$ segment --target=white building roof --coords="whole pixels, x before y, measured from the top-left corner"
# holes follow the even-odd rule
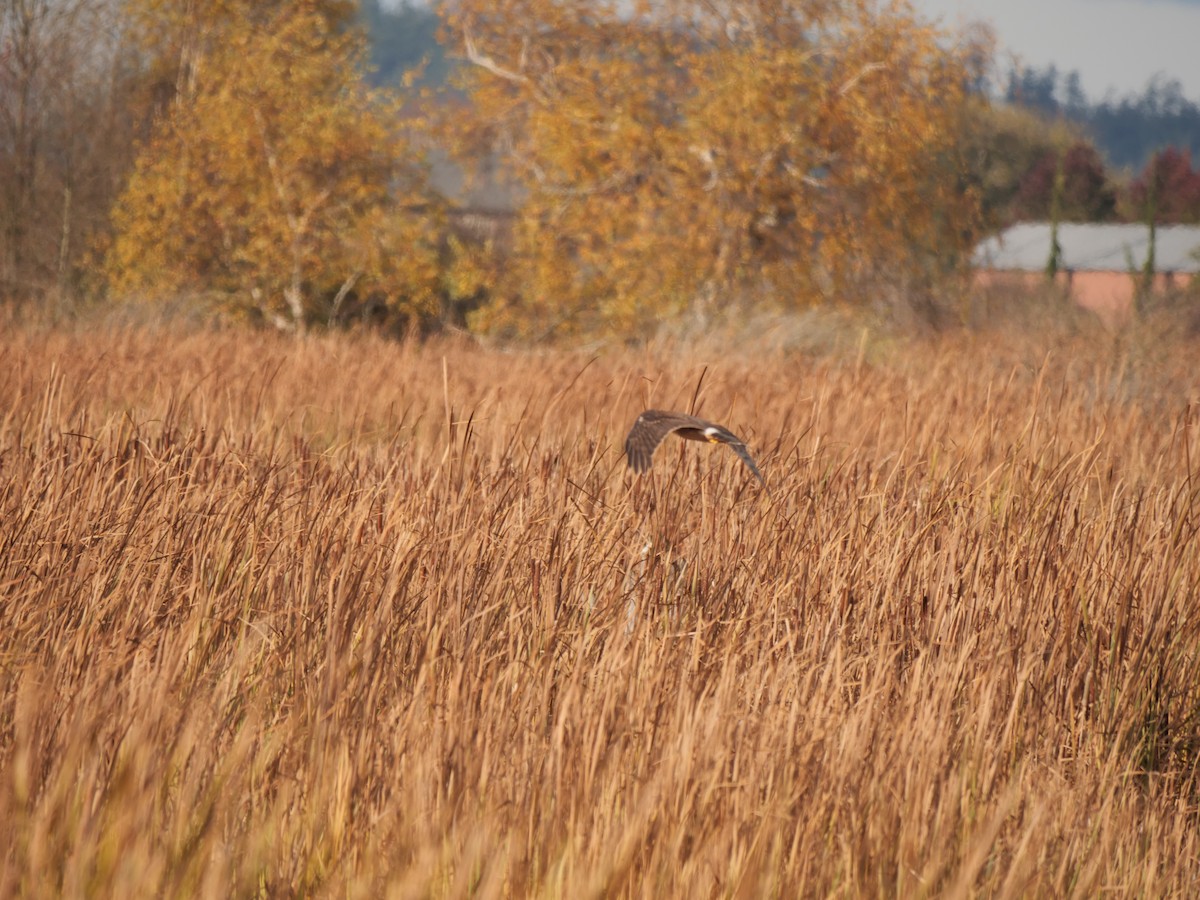
[[[1140,268],[1145,264],[1149,242],[1149,228],[1144,224],[1091,224],[1063,223],[1058,226],[1058,240],[1061,251],[1059,269],[1078,271],[1127,271]],[[1045,271],[1050,254],[1051,242],[1051,224],[1042,222],[1017,224],[977,245],[972,261],[976,267],[1007,271]],[[1200,226],[1171,225],[1157,227],[1155,242],[1155,270],[1161,272],[1200,273]]]

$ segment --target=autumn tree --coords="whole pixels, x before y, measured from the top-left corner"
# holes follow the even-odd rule
[[[983,229],[993,232],[1009,225],[1022,216],[1019,197],[1026,175],[1048,159],[1059,158],[1081,138],[1078,130],[1060,119],[1049,120],[1027,109],[1007,103],[993,102],[981,95],[971,99],[964,128],[960,136],[966,182],[980,201]]]
[[[359,67],[363,50],[361,35],[345,26],[353,6],[345,2],[252,2],[248,0],[128,0],[150,58],[148,72],[162,111],[114,215],[116,234],[106,265],[115,291],[159,295],[171,291],[211,295],[232,308],[254,312],[275,323],[302,330],[312,321],[336,317],[349,296],[370,296],[399,314],[420,315],[432,309],[439,287],[439,225],[416,153],[401,131],[398,110],[364,85]]]
[[[1051,151],[1044,154],[1024,175],[1014,201],[1014,213],[1017,219],[1033,220],[1050,218],[1053,206],[1057,205],[1055,212],[1062,221],[1101,222],[1114,220],[1117,210],[1117,191],[1096,148],[1087,141],[1078,141],[1063,152]]]
[[[955,45],[898,1],[881,8],[856,0],[760,0],[750,3],[675,0],[631,3],[578,0],[461,0],[446,11],[447,30],[468,62],[464,85],[475,111],[451,122],[451,139],[463,156],[499,160],[524,197],[514,225],[513,253],[497,276],[494,300],[477,321],[484,326],[537,332],[602,325],[623,329],[695,303],[720,304],[739,296],[768,296],[793,304],[859,295],[870,278],[926,277],[933,261],[962,252],[976,200],[960,182],[954,135],[961,122],[976,46]]]
[[[1151,220],[1160,224],[1200,223],[1200,171],[1193,169],[1190,152],[1169,146],[1155,154],[1142,172],[1129,186],[1129,202],[1131,218],[1139,220]]]

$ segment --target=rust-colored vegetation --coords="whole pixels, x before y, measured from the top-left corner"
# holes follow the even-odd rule
[[[0,894],[127,897],[434,896],[1188,896],[1200,880],[1200,650],[1196,380],[1192,348],[1137,338],[967,336],[824,355],[654,346],[644,350],[499,352],[457,343],[397,344],[352,334],[308,337],[129,329],[55,330],[9,324],[0,379]],[[618,451],[627,428],[644,406],[688,409],[703,372],[696,411],[726,423],[751,444],[772,489],[773,502],[732,454],[678,441],[663,446],[647,476],[633,478]]]

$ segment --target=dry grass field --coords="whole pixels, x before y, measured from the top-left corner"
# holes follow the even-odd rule
[[[168,328],[42,326],[7,322],[0,343],[0,896],[137,897],[1183,897],[1200,893],[1200,348],[1181,339],[1045,330],[882,341],[821,354],[748,344],[728,355],[715,344],[508,352],[445,340],[420,345],[346,334],[307,338]],[[745,437],[772,489],[769,497],[728,449],[669,440],[641,479],[624,468],[623,435],[645,405],[686,410],[694,408]]]

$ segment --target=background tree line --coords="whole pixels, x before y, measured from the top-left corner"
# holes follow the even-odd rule
[[[881,289],[918,303],[944,289],[981,233],[1017,216],[1035,217],[1060,172],[1066,218],[1141,218],[1151,199],[1160,221],[1196,221],[1195,173],[1187,152],[1160,154],[1139,180],[1118,186],[1080,131],[1012,104],[992,104],[978,89],[992,58],[986,34],[952,42],[901,4],[881,12],[861,3],[770,0],[749,4],[688,0],[632,3],[461,0],[437,12],[348,0],[4,0],[0,5],[0,292],[7,298],[179,298],[289,328],[362,317],[399,323],[453,319],[472,328],[533,336],[598,328],[627,333],[672,312],[743,302],[807,303],[881,296]],[[465,183],[501,184],[512,208],[503,233],[464,229],[460,185],[448,196],[431,177],[431,161],[453,161]]]
[[[1193,156],[1200,154],[1200,104],[1186,98],[1179,81],[1156,75],[1141,94],[1131,94],[1121,97],[1111,94],[1097,102],[1090,102],[1082,88],[1078,72],[1063,73],[1052,65],[1042,69],[1027,67],[1011,69],[1003,96],[1006,101],[1037,111],[1049,118],[1061,118],[1079,125],[1092,140],[1108,164],[1119,169],[1143,170],[1155,154],[1167,146]]]

